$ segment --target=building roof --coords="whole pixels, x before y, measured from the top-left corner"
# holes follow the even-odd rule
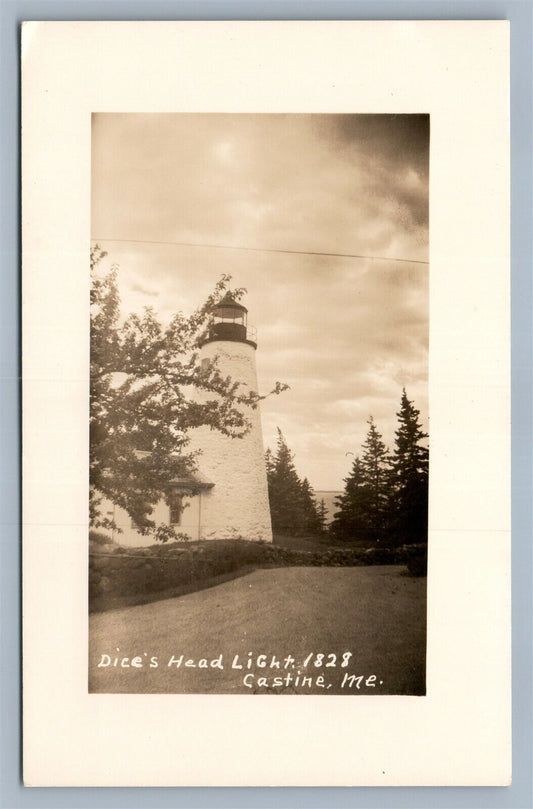
[[[229,307],[238,309],[243,311],[248,312],[247,308],[235,300],[232,295],[230,291],[227,291],[222,299],[213,307],[213,311],[220,307]]]
[[[198,489],[208,489],[213,488],[215,484],[206,478],[198,469],[194,471],[190,472],[169,480],[169,485],[176,486],[180,486]],[[151,453],[148,451],[134,450],[135,454],[138,458],[144,458],[149,457]]]
[[[172,478],[170,481],[170,485],[187,487],[199,489],[208,489],[213,488],[215,484],[207,479],[201,472],[195,470],[195,472],[181,476],[177,478]]]

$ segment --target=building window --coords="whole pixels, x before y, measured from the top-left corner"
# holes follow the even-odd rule
[[[169,523],[172,525],[180,525],[183,509],[183,495],[176,492],[171,492],[169,496]]]

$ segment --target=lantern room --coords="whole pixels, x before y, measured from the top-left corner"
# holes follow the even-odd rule
[[[229,290],[217,305],[211,309],[211,319],[207,336],[201,344],[216,341],[244,342],[252,345],[256,349],[255,330],[247,325],[247,309],[241,304],[234,300]]]

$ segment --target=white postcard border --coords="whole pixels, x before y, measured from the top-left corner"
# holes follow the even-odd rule
[[[155,23],[28,23],[23,30],[24,660],[25,781],[33,785],[307,785],[486,785],[510,782],[510,520],[508,23],[485,22]],[[90,200],[90,113],[105,111],[429,112],[431,116],[430,233],[430,414],[431,428],[430,563],[428,582],[428,697],[288,697],[280,704],[265,697],[128,695],[87,694],[87,525],[88,263]]]

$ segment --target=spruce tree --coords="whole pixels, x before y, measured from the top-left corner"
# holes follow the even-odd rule
[[[319,532],[322,534],[326,534],[328,529],[327,524],[327,519],[328,513],[324,498],[322,498],[317,506],[317,512],[319,528]]]
[[[369,429],[364,443],[361,464],[364,486],[368,496],[368,503],[365,512],[365,517],[369,525],[369,539],[382,541],[388,520],[388,512],[390,497],[390,464],[388,450],[382,440],[382,436],[377,429],[372,416],[368,419]]]
[[[304,520],[304,512],[302,507],[300,481],[293,462],[293,455],[288,447],[282,432],[278,427],[277,449],[275,455],[271,454],[272,464],[267,456],[267,474],[270,508],[273,532],[292,535],[302,532],[302,524]]]
[[[321,524],[319,519],[318,510],[315,494],[306,477],[301,483],[301,491],[302,505],[304,512],[304,521],[303,528],[305,533],[311,534],[315,535],[321,533]]]
[[[307,479],[301,481],[294,465],[293,454],[289,448],[281,430],[278,428],[277,448],[275,455],[268,449],[265,455],[269,498],[272,526],[274,533],[290,535],[299,535],[319,532],[319,524],[314,493]]]
[[[423,442],[429,437],[422,429],[419,419],[420,411],[415,408],[403,388],[400,409],[397,414],[399,425],[395,435],[395,449],[392,457],[391,532],[396,542],[410,544],[427,542],[428,495],[429,467],[429,450]]]
[[[267,476],[267,480],[271,480],[270,479],[274,472],[275,466],[275,462],[273,454],[270,448],[267,448],[265,455],[265,463]]]
[[[330,528],[332,534],[341,540],[359,542],[368,540],[372,533],[372,527],[369,514],[371,495],[370,489],[366,482],[362,463],[359,457],[355,457],[350,475],[344,479],[345,487],[343,494],[335,499],[335,504],[339,509],[334,515]]]
[[[350,475],[345,480],[345,489],[342,495],[335,499],[339,509],[335,514],[331,527],[332,534],[348,541],[373,543],[387,541],[386,534],[388,519],[388,509],[390,501],[390,472],[388,451],[374,423],[373,416],[368,420],[369,428],[364,444],[362,456],[355,458]]]

